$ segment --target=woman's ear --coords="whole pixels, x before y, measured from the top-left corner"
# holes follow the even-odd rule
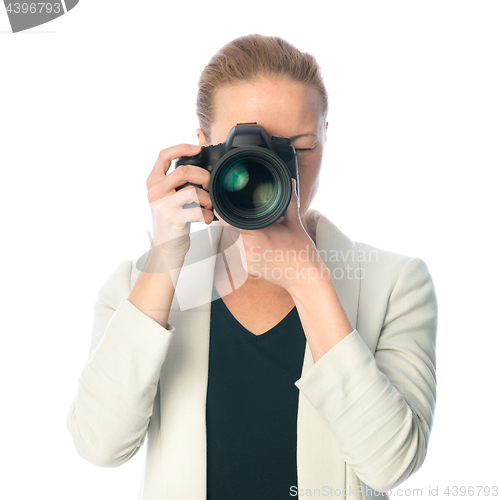
[[[202,129],[198,127],[197,131],[196,131],[200,146],[205,146],[205,147],[209,145],[204,133]]]

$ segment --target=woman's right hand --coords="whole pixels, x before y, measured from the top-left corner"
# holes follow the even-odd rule
[[[190,245],[189,235],[191,222],[199,221],[209,224],[213,221],[214,215],[212,209],[212,205],[208,191],[209,187],[210,173],[206,170],[194,165],[182,165],[167,174],[173,160],[182,156],[192,156],[200,153],[201,147],[187,144],[180,144],[160,151],[158,158],[146,182],[148,191],[147,196],[151,209],[154,247],[163,246],[170,271],[181,266]],[[187,182],[200,185],[203,187],[187,186],[179,191],[175,189]],[[198,203],[201,207],[183,208],[183,205],[194,202]]]

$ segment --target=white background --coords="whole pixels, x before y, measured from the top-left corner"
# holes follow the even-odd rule
[[[438,402],[427,459],[422,468],[399,488],[422,488],[425,498],[429,488],[439,486],[441,499],[446,486],[498,485],[498,299],[498,173],[500,166],[500,8],[497,1],[266,2],[177,2],[114,0],[83,0],[67,15],[32,30],[12,35],[5,10],[0,9],[0,194],[2,230],[1,308],[2,360],[0,365],[3,474],[0,496],[7,499],[37,499],[43,495],[55,499],[136,499],[145,453],[144,449],[119,469],[106,469],[91,465],[76,455],[65,421],[87,355],[96,292],[121,261],[141,255],[149,246],[150,219],[145,182],[160,149],[182,142],[196,142],[195,96],[199,73],[214,52],[235,37],[251,33],[279,35],[318,58],[330,96],[329,133],[320,191],[313,205],[353,239],[426,260],[433,276],[439,300],[438,365]]]

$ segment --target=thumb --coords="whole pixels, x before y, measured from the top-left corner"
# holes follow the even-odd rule
[[[292,178],[292,195],[290,203],[285,213],[285,217],[283,222],[286,224],[293,224],[299,221],[299,214],[300,200],[297,194],[296,184],[296,180]]]

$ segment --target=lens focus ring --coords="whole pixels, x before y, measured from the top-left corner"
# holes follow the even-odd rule
[[[277,221],[283,214],[290,203],[292,186],[290,173],[286,165],[280,157],[268,149],[256,146],[248,146],[233,149],[221,158],[212,172],[209,190],[213,206],[218,213],[225,221],[234,226],[243,229],[259,229],[267,226]]]

